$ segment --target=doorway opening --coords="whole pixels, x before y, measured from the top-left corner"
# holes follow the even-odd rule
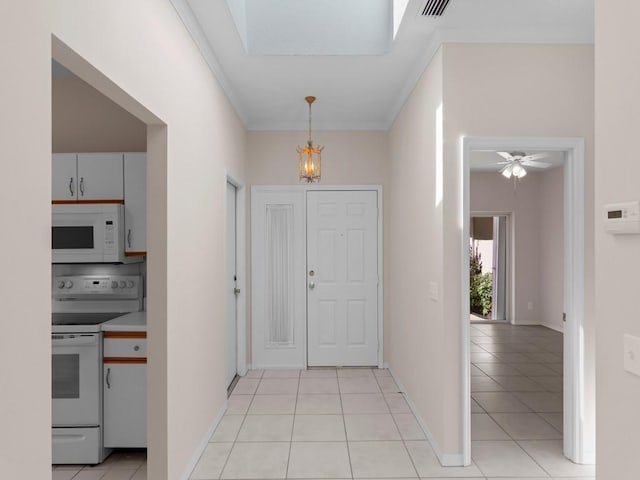
[[[471,393],[472,355],[478,356],[478,352],[473,352],[470,345],[474,327],[469,320],[470,313],[469,294],[469,259],[471,176],[472,153],[477,152],[558,152],[562,154],[562,205],[556,205],[553,210],[563,214],[562,267],[562,307],[560,328],[562,332],[563,380],[560,398],[563,412],[562,421],[563,439],[557,441],[560,453],[575,463],[588,464],[595,462],[595,441],[594,402],[591,388],[594,372],[587,369],[585,359],[592,355],[592,349],[586,344],[584,332],[585,326],[585,245],[585,192],[584,177],[585,165],[584,138],[536,138],[526,137],[472,138],[462,138],[462,245],[462,315],[461,320],[463,377],[462,382],[463,455],[465,465],[471,463]],[[522,198],[517,178],[514,182],[514,194]],[[525,301],[525,312],[536,307],[533,302]],[[511,354],[505,351],[493,353]]]
[[[226,258],[225,283],[225,346],[226,350],[225,381],[229,396],[239,377],[245,375],[247,371],[246,356],[246,314],[244,297],[245,293],[245,243],[245,213],[244,186],[242,182],[227,173],[225,180],[226,184],[225,201],[226,205],[225,234],[225,254]]]
[[[148,261],[139,265],[144,274],[145,304],[148,318],[154,318],[147,326],[147,360],[146,405],[149,421],[146,426],[146,455],[149,475],[152,479],[156,473],[165,469],[168,449],[167,436],[167,403],[161,392],[167,392],[166,350],[167,338],[167,290],[166,286],[167,270],[167,156],[168,148],[166,123],[149,110],[59,39],[52,35],[52,59],[58,68],[63,67],[63,74],[77,77],[121,109],[142,122],[146,141],[146,198],[153,192],[153,201],[146,201],[146,249]]]
[[[503,322],[507,320],[506,307],[507,301],[508,215],[474,214],[470,218],[469,256],[470,296],[470,322]]]

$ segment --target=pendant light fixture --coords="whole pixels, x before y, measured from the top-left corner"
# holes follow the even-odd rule
[[[319,182],[321,175],[321,152],[324,147],[320,146],[313,146],[311,135],[311,105],[317,98],[313,96],[307,96],[305,99],[309,106],[308,136],[307,145],[302,148],[298,146],[297,151],[299,155],[299,179],[308,183]]]

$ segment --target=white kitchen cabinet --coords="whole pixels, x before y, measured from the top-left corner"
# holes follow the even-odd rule
[[[125,251],[128,256],[146,255],[146,153],[124,153],[124,188],[125,210]]]
[[[78,187],[77,182],[77,155],[74,153],[57,153],[52,155],[52,200],[76,200]]]
[[[123,180],[123,153],[79,153],[77,165],[78,191],[78,200],[122,200],[124,197]]]
[[[136,332],[105,332],[103,373],[104,377],[103,395],[104,446],[108,448],[143,448],[147,446],[146,406],[147,376],[146,353],[146,338],[140,337],[147,334]]]
[[[123,173],[123,153],[64,153],[52,155],[52,201],[80,201],[111,200],[120,201],[124,199]]]

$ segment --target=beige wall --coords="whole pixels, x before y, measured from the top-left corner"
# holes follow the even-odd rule
[[[540,256],[540,323],[557,331],[563,331],[564,291],[564,216],[563,208],[564,173],[562,168],[555,168],[541,174],[539,198],[540,218],[539,246]]]
[[[513,182],[496,173],[472,172],[470,179],[470,208],[472,212],[489,212],[510,213],[512,242],[513,248],[510,257],[513,268],[510,286],[513,292],[513,303],[509,309],[508,319],[515,324],[540,324],[562,331],[563,287],[563,182],[562,167],[542,172],[531,172],[519,182],[515,190]],[[529,301],[533,305],[529,310]]]
[[[383,185],[387,183],[388,157],[387,133],[375,131],[313,131],[313,143],[324,147],[322,154],[322,174],[321,185],[361,185],[376,184]],[[299,184],[298,175],[298,155],[295,147],[306,145],[307,133],[302,131],[289,132],[249,132],[248,137],[247,163],[248,167],[247,173],[249,181],[252,185],[290,185]]]
[[[442,181],[437,163],[442,159],[441,143],[442,137],[442,95],[443,57],[440,50],[426,69],[408,101],[398,116],[390,132],[391,162],[390,192],[388,196],[390,215],[388,222],[389,232],[389,280],[386,287],[389,300],[390,336],[390,352],[388,361],[397,380],[403,384],[419,415],[431,433],[435,448],[440,451],[455,452],[455,448],[444,445],[447,429],[452,427],[451,418],[444,415],[445,403],[451,401],[456,393],[443,378],[451,372],[443,366],[444,351],[452,346],[445,344],[444,332],[443,303],[428,299],[429,283],[434,283],[441,293],[443,288]]]
[[[43,479],[51,478],[51,361],[50,308],[51,138],[50,57],[49,32],[42,26],[48,23],[50,1],[36,0],[32,2],[0,2],[0,55],[6,66],[0,78],[1,103],[0,114],[0,135],[3,150],[0,171],[4,186],[0,190],[0,270],[0,294],[2,334],[0,340],[0,400],[0,475],[4,478],[20,478]]]
[[[586,412],[587,423],[595,417],[595,388],[594,367],[595,349],[594,326],[594,252],[593,223],[594,201],[593,195],[594,175],[594,51],[592,46],[516,45],[462,45],[450,44],[444,46],[445,122],[444,254],[445,270],[444,291],[445,318],[449,319],[446,340],[447,345],[455,345],[460,334],[461,294],[459,281],[461,241],[461,138],[465,136],[562,137],[581,137],[585,139],[585,326]],[[460,354],[452,348],[447,352],[449,356],[441,363],[450,367],[452,383],[460,369]],[[452,445],[460,445],[460,430],[452,427],[449,431]],[[454,402],[448,402],[446,416],[455,415],[461,407]],[[586,429],[592,429],[593,425],[586,424]]]
[[[225,170],[243,180],[245,131],[169,1],[142,0],[134,3],[117,0],[103,3],[72,1],[53,2],[53,11],[48,10],[50,2],[4,2],[0,8],[2,58],[11,68],[1,77],[2,90],[13,94],[4,98],[1,112],[4,156],[15,160],[1,163],[2,177],[17,179],[2,190],[1,224],[13,226],[2,235],[2,263],[3,343],[0,349],[3,362],[1,407],[3,414],[0,469],[6,478],[50,478],[50,298],[51,62],[52,34],[78,54],[71,52],[53,38],[57,59],[80,76],[100,82],[99,90],[128,104],[138,117],[154,123],[148,138],[150,194],[149,216],[149,376],[149,479],[178,479],[186,473],[208,430],[225,405],[223,291]],[[18,369],[5,368],[18,358],[30,359]],[[29,342],[16,342],[14,338],[29,338]],[[19,198],[21,209],[14,208]]]
[[[392,209],[394,222],[391,229],[391,306],[389,314],[393,320],[391,334],[391,364],[417,405],[418,412],[428,424],[444,458],[462,452],[461,355],[462,296],[460,279],[461,263],[462,200],[461,139],[465,136],[491,136],[584,137],[586,141],[585,256],[587,369],[593,365],[593,199],[591,193],[593,184],[593,48],[583,46],[485,45],[448,44],[443,46],[403,108],[392,129]],[[433,204],[434,182],[438,185],[435,126],[433,122],[441,93],[443,108],[443,142],[442,201]],[[429,291],[430,281],[439,285],[439,302],[427,302],[424,293]],[[593,398],[593,376],[587,379],[587,398]],[[400,205],[412,205],[411,212],[403,212]],[[588,399],[588,412],[593,413],[594,403]],[[411,190],[421,191],[420,198],[412,197]],[[394,276],[394,270],[405,276],[406,281]],[[438,385],[438,392],[429,392],[430,385]],[[411,305],[410,299],[420,298],[417,305]],[[434,255],[424,254],[432,248]]]
[[[138,119],[83,81],[74,76],[52,78],[52,152],[108,152],[113,151],[146,152],[146,124]]]
[[[320,185],[383,185],[383,206],[384,238],[385,246],[388,238],[389,212],[386,197],[389,185],[389,152],[387,132],[373,131],[313,131],[313,144],[323,146],[322,159],[322,176]],[[247,177],[250,185],[298,185],[298,157],[295,147],[305,145],[308,133],[301,131],[285,132],[249,132],[247,146]],[[387,314],[387,295],[385,290],[384,358],[388,356],[388,340],[390,319]],[[251,327],[249,320],[247,330],[247,350],[250,364],[251,348],[250,337]],[[384,267],[386,273],[388,257],[385,248],[384,259]],[[247,231],[250,232],[250,216],[247,215]],[[385,286],[388,281],[388,276],[385,272]]]
[[[640,96],[638,92],[640,69],[638,54],[640,47],[640,35],[637,28],[637,20],[640,16],[640,2],[625,0],[596,0],[596,7],[596,186],[595,232],[596,236],[597,402],[597,479],[602,480],[630,480],[638,478],[640,466],[638,433],[640,429],[640,378],[623,370],[623,337],[625,333],[640,337],[640,304],[638,300],[640,261],[639,236],[612,236],[604,232],[603,209],[605,204],[640,199],[640,164],[636,155],[634,140],[637,136],[640,123]]]
[[[538,208],[540,179],[538,174],[531,173],[521,180],[515,190],[513,182],[496,173],[485,173],[473,172],[470,177],[470,212],[493,212],[510,213],[510,233],[513,237],[513,250],[509,251],[512,276],[508,287],[512,292],[513,304],[508,306],[508,320],[515,324],[536,324],[540,322],[540,286],[539,249],[540,213]],[[528,309],[528,302],[532,303],[532,308]]]

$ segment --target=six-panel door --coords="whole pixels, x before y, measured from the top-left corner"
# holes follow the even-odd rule
[[[308,366],[361,366],[378,364],[378,210],[376,191],[307,191],[307,238]]]

